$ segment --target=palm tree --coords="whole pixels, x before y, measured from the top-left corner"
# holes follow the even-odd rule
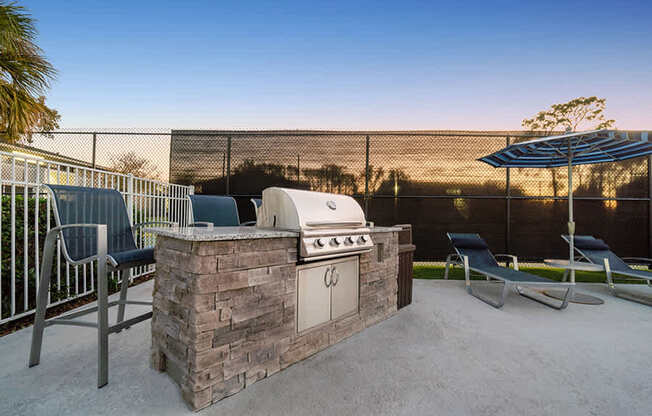
[[[43,94],[50,87],[50,81],[54,79],[56,71],[43,55],[41,50],[35,43],[37,32],[31,15],[22,7],[10,2],[0,1],[0,132],[0,139],[14,143],[21,140],[31,141],[31,131],[50,131],[58,127],[59,115],[57,111],[46,106]]]

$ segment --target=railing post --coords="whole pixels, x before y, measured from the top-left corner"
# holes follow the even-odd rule
[[[369,164],[370,142],[370,137],[366,135],[366,146],[365,169],[365,186],[364,203],[364,207],[365,217],[369,216],[368,215],[369,190]]]
[[[226,168],[226,185],[225,194],[228,195],[230,194],[230,180],[231,172],[230,174],[231,168],[231,152],[232,138],[229,136],[227,140],[227,153],[226,157],[227,161]]]
[[[96,153],[97,137],[97,133],[94,132],[93,134],[92,153],[92,168],[95,169],[96,167]]]
[[[128,214],[131,225],[134,223],[133,218],[134,196],[134,177],[131,173],[127,175],[128,182],[127,183],[127,204]]]
[[[506,195],[506,202],[505,213],[506,217],[505,230],[505,247],[506,253],[511,254],[511,199],[510,168],[506,168],[506,187],[505,191]],[[510,138],[508,135],[506,138],[506,146],[510,146]]]

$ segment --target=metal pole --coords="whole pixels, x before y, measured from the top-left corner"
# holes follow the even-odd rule
[[[365,188],[364,205],[365,217],[369,216],[368,215],[368,211],[369,189],[369,162],[370,144],[370,140],[369,136],[366,136],[366,147],[365,170]]]
[[[229,136],[227,140],[227,153],[226,160],[227,158],[226,171],[226,189],[225,191],[226,195],[230,195],[230,181],[231,159],[231,150],[232,138]]]
[[[223,156],[222,171],[222,178],[225,178],[225,174],[226,158],[226,154],[227,153],[223,152]]]
[[[506,253],[511,253],[511,199],[510,168],[506,168],[506,211],[505,213],[506,217],[505,232],[505,243]],[[506,146],[510,146],[510,138],[508,135],[506,138]]]
[[[569,262],[572,264],[574,260],[574,244],[575,224],[573,216],[573,194],[572,171],[572,167],[573,153],[571,145],[571,139],[569,136],[568,143],[568,185],[569,183],[568,198],[569,222],[568,221],[569,241]],[[570,273],[570,281],[573,285],[575,282],[575,272],[574,268],[571,268]]]
[[[97,137],[97,133],[93,133],[92,152],[92,168],[96,169],[96,151]]]
[[[300,182],[300,154],[297,154],[297,182]]]
[[[647,164],[648,186],[648,199],[649,197],[648,206],[648,257],[652,257],[652,155],[648,156]]]

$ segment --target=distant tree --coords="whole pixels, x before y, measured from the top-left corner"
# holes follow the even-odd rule
[[[0,2],[0,138],[11,143],[22,141],[31,142],[33,131],[50,131],[57,128],[60,117],[57,111],[46,106],[44,94],[57,72],[43,55],[42,50],[34,43],[37,33],[33,19],[23,7],[4,1]]]
[[[554,131],[563,130],[577,131],[579,129],[602,129],[611,127],[615,124],[615,120],[605,118],[604,113],[606,105],[606,98],[590,97],[580,97],[572,100],[566,103],[557,104],[553,104],[549,109],[541,111],[531,118],[522,120],[522,126],[532,130],[546,131],[546,133],[550,133]]]
[[[573,131],[591,129],[602,129],[611,127],[615,124],[615,120],[605,118],[604,113],[606,105],[606,98],[590,97],[580,97],[561,104],[553,104],[549,109],[541,111],[531,118],[522,120],[522,126],[532,131],[542,131],[546,136],[556,131]],[[558,196],[560,185],[558,177],[558,171],[554,168],[549,170],[551,174],[553,193],[556,198]]]
[[[154,179],[160,179],[160,174],[157,169],[150,160],[139,156],[133,151],[128,151],[111,157],[109,168],[114,171],[125,174],[130,174],[139,177]]]

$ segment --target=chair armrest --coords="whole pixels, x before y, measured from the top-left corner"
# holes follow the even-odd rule
[[[239,225],[241,226],[254,226],[256,225],[256,221],[246,221],[248,222],[244,222]]]
[[[494,254],[494,257],[499,258],[497,257],[511,258],[514,264],[514,269],[518,271],[519,269],[517,256],[513,255],[505,254]]]
[[[106,224],[90,224],[78,223],[76,224],[67,224],[54,227],[49,230],[46,236],[45,246],[47,245],[49,239],[54,239],[56,236],[61,234],[65,229],[76,228],[93,228],[97,229],[102,226],[106,227]],[[63,249],[62,252],[66,261],[73,265],[79,265],[88,263],[99,259],[101,255],[100,253],[76,261],[71,258],[67,252],[65,244],[62,244]],[[104,245],[106,251],[107,243],[105,240]],[[107,253],[105,251],[104,255],[105,257]],[[105,236],[106,239],[106,233]]]
[[[165,225],[174,226],[178,225],[178,224],[168,221],[148,221],[150,222],[146,222],[135,224],[131,227],[134,229],[141,228],[146,226],[157,225]]]
[[[446,260],[447,264],[449,262],[455,264],[462,265],[463,263],[462,257],[458,254],[456,253],[452,253],[448,255],[447,254]]]
[[[629,264],[638,265],[644,265],[651,266],[652,264],[652,259],[650,258],[636,257],[623,257],[622,260]]]

